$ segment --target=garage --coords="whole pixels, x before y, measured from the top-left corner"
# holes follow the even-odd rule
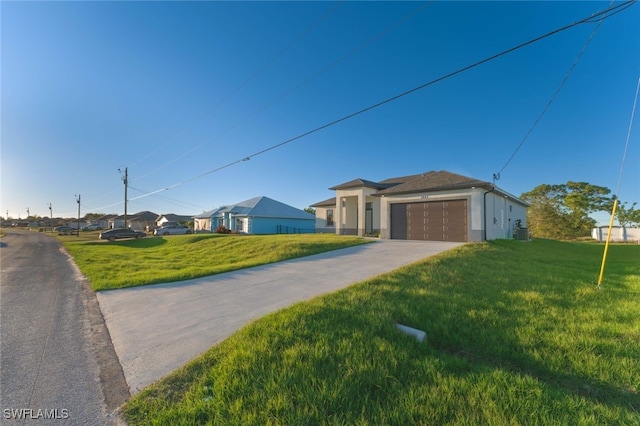
[[[391,230],[390,235],[392,239],[422,240],[437,241],[468,242],[467,199],[458,200],[452,200],[391,204]]]

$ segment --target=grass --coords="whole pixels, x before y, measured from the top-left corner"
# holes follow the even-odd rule
[[[251,425],[274,424],[383,425],[431,424],[640,425],[640,258],[640,246],[611,245],[603,289],[596,286],[603,246],[539,240],[531,242],[507,241],[468,245],[325,296],[284,309],[252,323],[174,373],[142,391],[124,406],[123,411],[130,424],[186,425],[195,424]],[[395,322],[427,331],[427,339],[422,344],[396,330]]]
[[[83,273],[89,280],[96,291],[189,279],[305,256],[365,243],[363,238],[338,236],[329,234],[253,236],[209,234],[145,238],[138,240],[122,240],[114,242],[98,241],[98,232],[81,232],[79,236],[57,236],[68,250]]]

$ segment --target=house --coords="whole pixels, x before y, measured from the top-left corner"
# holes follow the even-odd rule
[[[143,211],[131,215],[127,215],[127,228],[135,230],[144,231],[150,227],[155,227],[155,222],[159,215],[149,211]],[[117,216],[109,220],[109,228],[113,229],[124,228],[124,215]]]
[[[87,226],[88,222],[87,221],[83,219],[78,220],[76,219],[72,219],[74,220],[70,220],[66,221],[65,225],[75,230],[76,229],[82,230],[83,228]]]
[[[259,196],[233,205],[220,207],[194,217],[194,231],[199,232],[215,232],[218,227],[223,226],[227,229],[236,232],[250,234],[314,233],[315,218],[312,214],[264,196]]]
[[[89,224],[97,225],[98,226],[102,229],[109,229],[115,218],[119,217],[118,216],[113,214],[107,214],[95,219],[91,220]]]
[[[334,232],[341,235],[377,235],[386,239],[397,239],[468,242],[518,237],[526,239],[526,211],[528,204],[488,182],[445,171],[432,171],[421,174],[392,178],[378,182],[361,179],[357,179],[329,188],[334,191],[337,197],[311,205],[316,209],[316,227],[319,232]]]
[[[175,223],[183,223],[190,222],[193,218],[193,216],[186,215],[166,214],[165,215],[161,215],[157,217],[156,222],[156,227],[162,227],[166,222]]]

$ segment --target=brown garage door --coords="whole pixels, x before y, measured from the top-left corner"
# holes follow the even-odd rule
[[[467,199],[460,200],[436,201],[427,202],[394,204],[391,205],[391,239],[399,239],[467,242]]]

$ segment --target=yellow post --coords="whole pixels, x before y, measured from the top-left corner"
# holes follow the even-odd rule
[[[611,234],[615,215],[617,204],[617,197],[614,201],[608,232],[604,250],[601,268],[599,277],[598,282],[598,287],[600,287],[602,282],[604,271],[607,253]]]

